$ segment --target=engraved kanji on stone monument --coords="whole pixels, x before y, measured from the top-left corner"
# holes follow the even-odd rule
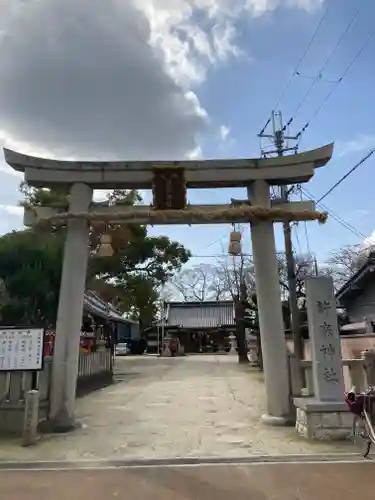
[[[311,343],[312,353],[313,373],[314,393],[316,398],[322,401],[342,401],[344,392],[344,383],[342,363],[341,349],[336,306],[336,300],[334,295],[333,280],[329,277],[308,277],[306,281],[307,311],[308,315],[309,334]]]

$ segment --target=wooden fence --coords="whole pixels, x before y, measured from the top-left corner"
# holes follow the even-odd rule
[[[48,413],[50,392],[52,375],[52,357],[46,357],[44,363],[43,371],[34,373],[28,372],[4,372],[0,373],[0,432],[14,432],[18,433],[22,428],[25,402],[25,397],[28,391],[32,389],[38,389],[40,401],[40,420],[45,419]],[[80,353],[79,360],[77,387],[78,394],[103,385],[112,377],[112,372],[113,368],[111,351],[108,349],[91,353]]]

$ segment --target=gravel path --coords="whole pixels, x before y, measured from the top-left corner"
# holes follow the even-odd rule
[[[104,459],[209,456],[231,456],[299,454],[352,453],[354,448],[348,443],[317,443],[307,442],[299,438],[294,428],[274,428],[264,426],[260,421],[261,414],[265,412],[265,395],[262,375],[249,367],[238,366],[235,357],[229,356],[201,355],[182,358],[159,358],[150,356],[119,358],[116,362],[116,384],[77,400],[77,417],[83,424],[83,428],[67,435],[44,436],[37,446],[30,448],[21,448],[17,440],[0,440],[0,460],[59,460]]]

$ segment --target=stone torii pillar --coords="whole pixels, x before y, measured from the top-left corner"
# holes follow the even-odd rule
[[[230,188],[250,185],[249,191],[253,204],[270,208],[269,185],[291,184],[307,182],[313,177],[315,170],[327,164],[332,157],[333,143],[317,149],[284,157],[270,158],[215,159],[201,161],[191,160],[162,162],[146,161],[83,162],[38,158],[4,149],[6,162],[15,170],[24,173],[26,182],[35,187],[46,187],[73,186],[70,210],[86,212],[92,196],[92,189],[153,189],[155,178],[155,167],[184,169],[185,182],[191,188]],[[89,228],[83,220],[69,220],[58,316],[56,355],[53,370],[52,400],[50,418],[61,428],[68,428],[74,425],[74,401],[77,372],[79,335],[86,272]],[[268,415],[263,418],[266,423],[284,423],[289,411],[289,396],[287,360],[278,280],[277,263],[272,221],[262,221],[251,225],[259,309],[259,316],[265,368],[265,377],[268,402]],[[151,219],[149,206],[137,206],[137,216],[125,213],[129,207],[103,207],[98,211],[106,218],[110,213],[119,223],[146,224],[152,223],[165,224],[165,218]],[[207,223],[204,217],[200,218],[196,215],[210,214],[209,223],[228,223],[228,205],[186,207],[185,222],[190,223]],[[41,220],[53,220],[56,214],[56,224],[64,218],[56,207],[42,206],[31,210],[25,209],[25,225],[35,225]],[[316,212],[314,202],[289,202],[275,207],[280,211],[310,212],[312,219],[322,220],[321,215]],[[182,224],[179,210],[168,222],[172,224]],[[249,221],[248,216],[241,212],[239,223]],[[275,220],[282,221],[284,216],[279,213]],[[95,207],[91,207],[95,217],[99,220]],[[118,212],[123,212],[121,217],[117,217]]]
[[[273,221],[261,221],[251,223],[251,233],[256,285],[259,321],[264,369],[265,384],[267,397],[267,414],[262,416],[262,420],[265,424],[274,425],[284,425],[288,422],[290,411],[289,380],[286,343],[285,338],[279,282],[278,266],[274,233]],[[263,180],[256,180],[248,188],[248,196],[253,205],[261,206],[269,208],[271,204],[269,189],[269,184]]]
[[[67,432],[76,426],[74,414],[79,355],[80,332],[82,323],[82,315],[89,249],[89,223],[83,219],[69,219],[67,225],[67,232],[64,253],[57,319],[56,334],[52,370],[52,382],[50,394],[50,409],[48,426],[52,432]],[[87,212],[92,201],[93,191],[87,184],[76,183],[71,186],[69,213]]]

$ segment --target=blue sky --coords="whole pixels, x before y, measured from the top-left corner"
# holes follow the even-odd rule
[[[290,118],[311,83],[310,77],[316,77],[360,5],[361,10],[310,95],[295,117],[290,132],[297,133],[320,105],[334,85],[323,80],[336,81],[364,44],[363,51],[304,134],[300,150],[312,149],[334,141],[335,149],[332,161],[320,170],[307,187],[317,198],[375,145],[375,124],[371,107],[375,67],[372,62],[375,40],[366,40],[373,29],[371,22],[375,14],[375,2],[368,0],[357,2],[349,0],[321,0],[250,1],[247,8],[238,0],[238,15],[228,15],[225,1],[196,0],[197,8],[188,12],[185,0],[168,1],[144,0],[141,10],[151,25],[151,46],[164,60],[166,71],[183,92],[193,92],[197,112],[204,110],[206,126],[195,133],[195,152],[204,158],[227,157],[257,157],[259,153],[258,133],[264,124],[312,35],[324,11],[328,6],[328,13],[300,69],[301,76],[295,76],[280,105],[285,120]],[[310,248],[322,261],[330,252],[344,245],[361,243],[375,231],[373,185],[375,179],[374,170],[375,154],[323,201],[330,209],[353,226],[358,234],[354,234],[332,219],[324,226],[311,222],[307,224]],[[230,226],[166,227],[150,228],[151,234],[165,234],[182,242],[197,256],[222,254],[226,250]],[[0,164],[0,203],[2,212],[0,222],[0,233],[23,227],[21,213],[16,206],[20,198],[17,189],[20,179],[10,174],[5,164]],[[4,143],[32,152],[35,139],[27,130],[12,124],[18,110],[9,106],[4,113],[1,127]],[[173,47],[187,39],[186,25],[200,29],[195,38],[202,41],[202,34],[215,42],[216,52],[210,56],[201,51],[173,61]],[[189,191],[189,200],[194,203],[226,203],[231,196],[241,196],[241,190]],[[294,243],[296,252],[307,250],[305,231],[302,223],[295,231]],[[8,69],[6,46],[0,46],[0,68]],[[284,249],[280,227],[275,227],[278,250]],[[244,237],[244,249],[251,253],[250,236],[247,228]],[[210,262],[213,258],[195,257],[191,263]],[[155,15],[155,9],[160,13],[170,13],[168,26],[164,17]],[[41,135],[37,140],[38,152],[44,145]],[[0,91],[0,100],[11,95]],[[156,37],[164,30],[170,37]],[[218,33],[210,31],[215,25]],[[181,155],[181,149],[175,153]]]

